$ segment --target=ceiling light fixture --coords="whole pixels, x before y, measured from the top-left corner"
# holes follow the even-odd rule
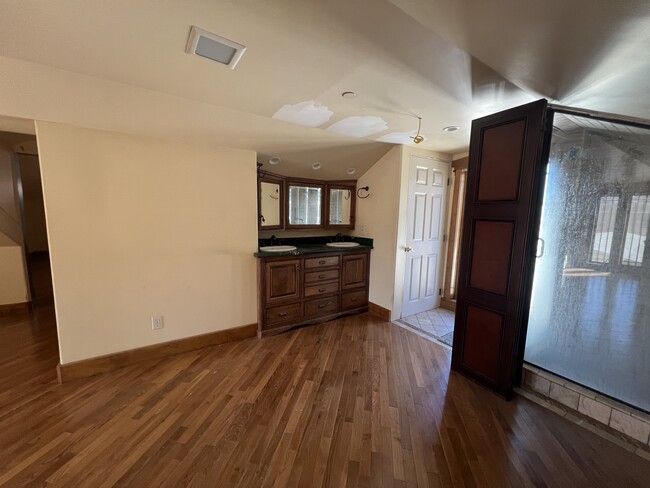
[[[346,91],[341,94],[341,95],[343,98],[347,98],[349,99],[354,98],[358,95],[355,92],[351,91]]]
[[[347,174],[352,175],[356,173],[356,169],[354,168],[348,168],[346,171]]]
[[[186,52],[190,54],[194,54],[220,63],[234,69],[247,48],[243,45],[209,32],[196,26],[192,26],[186,47]]]
[[[409,138],[413,139],[413,143],[417,144],[421,143],[424,139],[424,137],[420,135],[421,125],[421,117],[418,116],[418,127],[416,135]]]
[[[312,165],[312,169],[314,170],[318,170],[322,167],[322,163],[320,162],[314,162]]]
[[[447,126],[442,129],[445,132],[454,132],[459,130],[461,128],[458,126]]]
[[[276,165],[280,163],[281,162],[281,158],[276,156],[269,158],[268,163],[271,165]]]

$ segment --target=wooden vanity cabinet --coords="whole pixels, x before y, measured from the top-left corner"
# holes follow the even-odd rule
[[[344,314],[359,313],[368,311],[369,255],[368,249],[362,251],[260,258],[258,265],[259,302],[258,325],[258,337],[281,332],[298,325],[327,321]]]

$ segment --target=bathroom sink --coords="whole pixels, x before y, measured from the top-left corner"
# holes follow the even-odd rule
[[[259,248],[260,251],[267,252],[287,252],[296,250],[297,248],[296,246],[286,245],[278,245],[274,246],[263,246]]]
[[[355,242],[329,242],[331,243],[326,243],[327,246],[332,247],[345,248],[356,247],[360,245],[359,243]]]

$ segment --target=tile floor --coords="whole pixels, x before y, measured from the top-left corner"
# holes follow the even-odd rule
[[[417,314],[405,317],[397,321],[398,325],[403,326],[416,331],[425,337],[432,338],[451,346],[451,336],[454,329],[454,321],[455,313],[446,309],[438,308]]]

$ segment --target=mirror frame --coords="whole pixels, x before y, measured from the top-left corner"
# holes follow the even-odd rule
[[[258,196],[257,200],[258,214],[258,230],[262,231],[284,229],[285,198],[285,180],[286,179],[267,174],[258,178]],[[279,196],[279,225],[268,225],[262,226],[261,201],[261,183],[263,182],[277,184],[279,185],[279,190],[278,194]]]
[[[285,181],[285,195],[284,200],[285,208],[284,217],[285,229],[311,229],[325,229],[328,217],[326,210],[327,198],[327,187],[326,182],[320,180],[302,179],[287,178]],[[289,215],[290,211],[289,206],[289,188],[292,186],[317,187],[321,188],[321,223],[317,225],[305,225],[289,224]]]
[[[356,195],[356,180],[343,180],[341,181],[332,181],[326,182],[326,200],[325,204],[326,208],[326,220],[325,222],[326,228],[337,229],[355,229]],[[330,217],[329,213],[330,205],[330,190],[337,189],[349,190],[351,195],[350,199],[350,224],[329,224]]]

